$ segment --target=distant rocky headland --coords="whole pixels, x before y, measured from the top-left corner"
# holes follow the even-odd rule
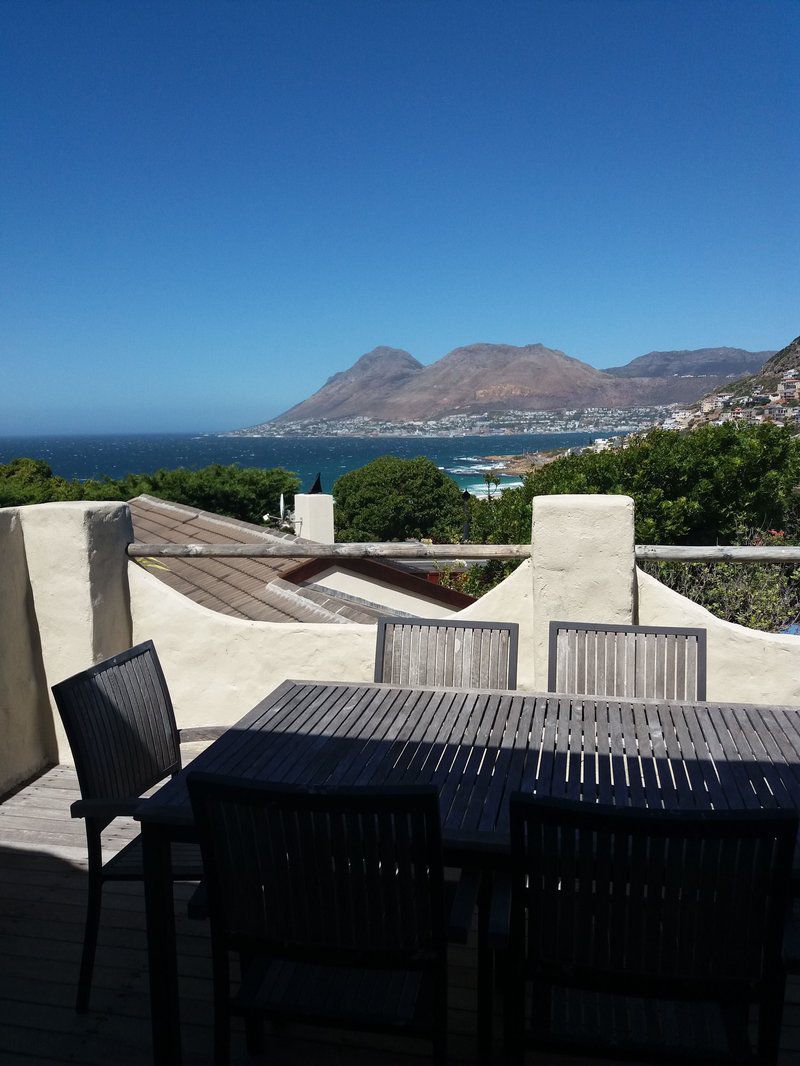
[[[271,436],[276,435],[358,434],[379,435],[555,432],[582,429],[640,428],[657,420],[671,403],[691,403],[726,382],[757,371],[774,352],[721,348],[647,353],[623,365],[602,370],[541,344],[520,346],[481,343],[458,348],[426,367],[404,350],[380,346],[360,357],[350,368],[332,376],[317,392],[275,418],[247,429],[233,431],[237,435]]]

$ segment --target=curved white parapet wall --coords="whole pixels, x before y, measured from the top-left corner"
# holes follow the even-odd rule
[[[532,560],[525,560],[506,578],[474,603],[449,617],[475,621],[516,622],[519,626],[519,651],[517,688],[522,689],[536,689],[533,651],[534,643],[534,630]]]
[[[233,724],[285,679],[340,680],[373,680],[376,626],[364,624],[333,625],[325,623],[271,623],[232,618],[197,604],[131,562],[128,569],[134,644],[150,638],[154,641],[171,694],[179,727]]]
[[[707,696],[710,701],[724,701],[800,705],[800,637],[761,632],[719,619],[703,607],[670,589],[653,577],[637,568],[638,624],[698,627],[706,628],[708,635],[708,663]]]

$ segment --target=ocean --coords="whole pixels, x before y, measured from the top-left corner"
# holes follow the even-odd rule
[[[579,447],[589,443],[597,434],[573,432],[569,433],[448,437],[310,437],[260,438],[226,437],[209,434],[159,434],[75,436],[0,437],[0,464],[21,456],[45,460],[56,475],[84,480],[105,475],[115,479],[129,473],[148,473],[160,468],[185,467],[195,469],[214,463],[264,467],[280,466],[296,473],[306,489],[320,472],[323,489],[329,491],[337,477],[387,453],[404,458],[428,456],[460,485],[477,495],[486,493],[483,471],[500,466],[485,459],[490,455],[510,455],[556,448]],[[501,488],[520,483],[515,478],[501,478]]]

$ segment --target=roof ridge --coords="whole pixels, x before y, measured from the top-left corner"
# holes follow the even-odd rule
[[[268,590],[284,600],[320,616],[320,621],[331,623],[350,624],[348,619],[329,611],[325,608],[306,597],[300,595],[285,587],[287,583],[281,579],[275,579],[266,586]]]
[[[175,511],[188,518],[196,518],[201,517],[214,523],[224,528],[235,529],[244,529],[251,533],[271,542],[277,542],[289,540],[301,547],[305,545],[315,545],[319,543],[287,532],[266,529],[252,523],[181,504],[143,493],[127,501],[131,504],[141,500],[149,505],[171,511]]]

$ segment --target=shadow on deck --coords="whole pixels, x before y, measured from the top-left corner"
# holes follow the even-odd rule
[[[0,1062],[5,1066],[57,1063],[124,1066],[150,1062],[150,1032],[143,890],[141,884],[111,883],[106,885],[90,1013],[76,1016],[74,1001],[85,910],[85,839],[82,823],[69,818],[69,805],[79,794],[73,770],[58,766],[0,804]],[[365,1035],[291,1027],[279,1034],[268,1034],[264,1059],[248,1057],[241,1028],[234,1028],[232,1062],[374,1065],[429,1062],[428,1045]],[[184,1060],[187,1066],[212,1062],[211,975],[207,924],[187,920],[184,906],[193,886],[175,885]],[[476,1063],[475,954],[471,946],[450,949],[450,1053],[452,1062]],[[780,1063],[800,1065],[800,980],[789,980]],[[602,1060],[539,1053],[534,1060],[543,1066],[569,1066]],[[137,830],[119,821],[105,836],[111,847],[121,847]]]

